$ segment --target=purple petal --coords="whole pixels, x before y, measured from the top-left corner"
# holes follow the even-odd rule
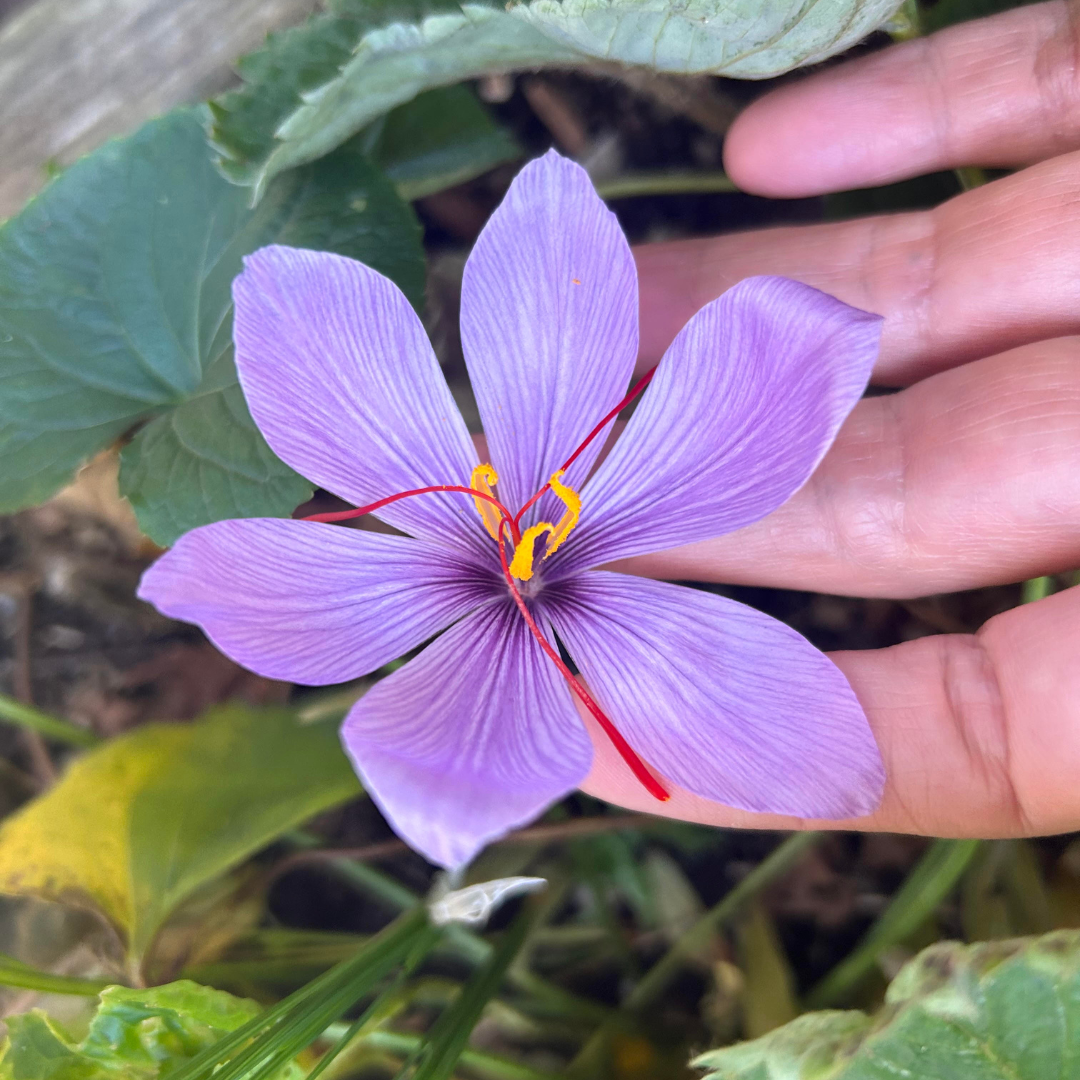
[[[580,784],[591,767],[592,748],[564,680],[536,643],[513,604],[495,602],[465,617],[403,668],[377,683],[352,709],[342,729],[343,743],[365,786],[399,834],[430,861],[451,868],[466,864],[487,842],[528,821]]]
[[[241,383],[254,419],[276,454],[310,480],[359,506],[391,494],[435,484],[467,484],[478,457],[421,324],[402,293],[389,279],[356,261],[331,254],[270,245],[245,258],[245,271],[234,280],[236,361]],[[456,494],[427,494],[380,509],[378,517],[414,536],[454,538],[459,544],[476,545],[484,535],[469,496]]]
[[[810,476],[865,389],[878,352],[882,318],[851,307],[808,286],[783,278],[759,277],[744,280],[695,315],[673,342],[624,432],[583,493],[581,524],[551,565],[548,577],[618,559],[711,538],[749,525],[783,504]]]
[[[463,274],[461,329],[464,353],[499,481],[498,496],[514,510],[537,491],[626,392],[638,348],[636,271],[630,250],[614,215],[605,207],[582,168],[552,151],[522,169],[478,239]],[[584,480],[603,440],[598,438],[568,472],[566,482],[576,486]]]
[[[276,519],[225,520],[189,531],[144,573],[138,595],[171,617],[198,624],[221,650],[237,662],[263,676],[313,685],[341,682],[364,675],[413,648],[490,598],[495,573],[444,547],[409,538],[375,534],[323,524]]]
[[[596,570],[559,583],[544,594],[543,607],[602,707],[636,751],[664,775],[694,794],[745,810],[834,819],[864,815],[878,806],[885,777],[880,755],[861,706],[840,670],[794,630],[762,613],[720,596],[672,584]]]

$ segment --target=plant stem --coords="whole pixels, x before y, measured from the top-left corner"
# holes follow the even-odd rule
[[[1022,590],[1021,603],[1031,603],[1042,599],[1050,595],[1053,590],[1054,584],[1053,578],[1048,576],[1041,576],[1027,580],[1023,583]]]
[[[822,838],[820,833],[807,831],[792,834],[683,934],[645,975],[626,998],[623,1007],[625,1012],[641,1012],[654,1003],[678,974],[689,957],[704,950],[715,932],[739,913],[744,905],[800,858]],[[570,1077],[592,1076],[600,1073],[609,1035],[615,1025],[609,1024],[600,1027],[585,1044],[567,1069]]]
[[[954,168],[954,173],[963,191],[970,191],[987,183],[989,178],[984,168],[973,166]]]
[[[739,190],[723,172],[680,171],[633,172],[595,185],[598,194],[604,199],[614,199],[630,197],[695,193],[731,193]]]
[[[94,733],[69,722],[50,715],[32,706],[24,704],[9,696],[0,693],[0,717],[27,729],[34,731],[51,739],[76,747],[89,749],[101,744],[102,739]]]
[[[654,964],[627,997],[623,1007],[633,1011],[640,1011],[655,1002],[679,972],[687,958],[704,949],[715,932],[739,913],[744,904],[785,871],[822,838],[818,832],[799,832],[791,835],[745,877],[678,939],[658,962]]]
[[[935,840],[889,905],[852,953],[812,989],[805,1000],[807,1009],[819,1009],[833,1006],[843,1001],[873,968],[884,950],[900,942],[918,929],[952,890],[980,847],[981,840]]]

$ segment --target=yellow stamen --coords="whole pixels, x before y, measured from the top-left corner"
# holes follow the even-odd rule
[[[533,551],[536,539],[546,532],[551,532],[555,527],[548,522],[541,522],[526,529],[515,549],[513,558],[509,568],[511,575],[517,579],[527,581],[533,576]]]
[[[498,479],[497,474],[492,465],[486,463],[477,466],[471,474],[470,487],[487,495],[494,495],[493,488],[497,485]],[[474,502],[486,529],[491,537],[498,542],[499,536],[500,514],[494,505],[486,500],[474,496]]]
[[[552,492],[566,505],[566,510],[547,538],[544,555],[545,559],[555,552],[576,525],[580,514],[581,504],[581,497],[576,491],[560,482],[564,470],[558,470],[551,477],[549,481]]]
[[[551,490],[565,505],[566,509],[558,523],[540,522],[528,528],[515,548],[513,559],[509,568],[512,576],[520,580],[529,580],[533,575],[533,554],[536,539],[544,534],[548,534],[542,559],[546,559],[561,545],[577,523],[580,514],[581,498],[577,491],[559,482],[564,470],[557,470],[548,481]]]

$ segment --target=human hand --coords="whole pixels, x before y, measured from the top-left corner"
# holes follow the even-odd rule
[[[643,367],[651,366],[691,314],[741,278],[782,273],[886,318],[876,382],[906,387],[895,395],[866,399],[857,406],[809,484],[765,520],[726,537],[624,562],[616,568],[656,577],[753,584],[865,596],[902,598],[1010,582],[1080,566],[1080,336],[1080,300],[1080,8],[1056,0],[953,28],[811,76],[760,98],[735,122],[726,142],[726,168],[742,189],[773,197],[797,197],[888,182],[940,169],[966,166],[1027,167],[929,211],[646,246],[636,251],[641,282]],[[1080,829],[1080,587],[995,616],[977,634],[928,637],[883,650],[832,654],[863,702],[890,777],[882,806],[873,816],[846,822],[814,822],[731,810],[678,789],[666,805],[650,799],[602,737],[585,791],[634,809],[729,826],[775,828],[834,827],[987,837]]]

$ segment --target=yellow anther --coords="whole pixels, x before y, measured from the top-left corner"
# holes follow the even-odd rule
[[[549,481],[552,492],[564,503],[566,510],[547,538],[544,555],[545,559],[555,552],[576,525],[580,514],[581,498],[577,491],[561,483],[564,470],[558,470],[551,477]]]
[[[519,580],[528,581],[533,575],[533,552],[536,539],[546,532],[551,532],[554,526],[546,522],[540,522],[526,529],[515,549],[513,558],[509,568],[511,576]]]
[[[493,488],[497,485],[498,479],[497,474],[492,465],[486,463],[477,466],[472,472],[469,486],[475,490],[488,495],[494,495]],[[498,542],[501,517],[499,512],[493,504],[485,499],[474,496],[474,502],[486,529],[491,537]]]
[[[546,559],[563,543],[578,521],[581,505],[580,495],[573,489],[559,482],[564,470],[559,470],[553,474],[548,483],[552,491],[564,504],[566,509],[558,523],[540,522],[528,528],[515,548],[513,559],[509,568],[512,576],[520,580],[529,580],[533,575],[533,554],[536,540],[542,535],[548,534],[542,559]]]

